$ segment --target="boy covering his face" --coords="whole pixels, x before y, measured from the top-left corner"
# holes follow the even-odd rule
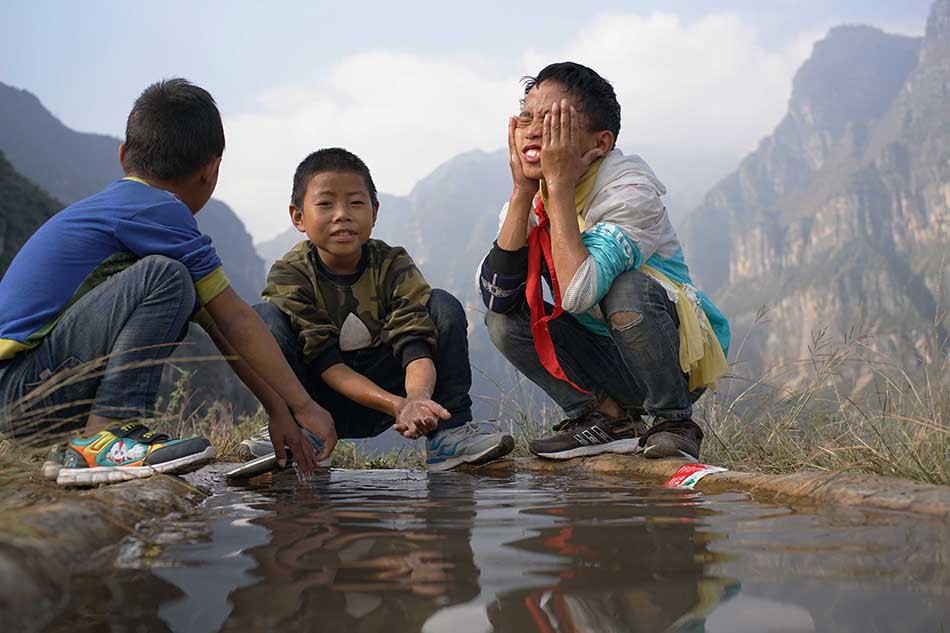
[[[531,451],[543,457],[560,459],[604,453],[641,453],[650,458],[676,456],[698,459],[703,432],[691,419],[691,404],[725,373],[730,334],[727,320],[703,293],[694,288],[678,239],[660,198],[667,190],[640,156],[623,154],[615,145],[620,128],[620,106],[611,85],[590,68],[571,62],[551,64],[526,82],[522,111],[510,120],[508,132],[513,191],[502,212],[498,238],[481,266],[479,285],[487,311],[486,322],[493,343],[519,371],[542,388],[564,409],[567,419],[554,427],[555,434],[530,443]],[[541,278],[550,285],[555,305],[543,302]],[[649,430],[642,420],[644,414],[654,418]]]

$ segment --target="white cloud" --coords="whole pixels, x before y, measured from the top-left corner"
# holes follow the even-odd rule
[[[504,146],[506,117],[516,111],[522,74],[534,73],[550,61],[570,59],[589,65],[615,84],[623,111],[621,146],[633,151],[637,145],[662,147],[688,155],[746,153],[776,125],[785,110],[793,73],[806,57],[816,34],[805,34],[783,51],[770,51],[758,43],[756,29],[734,14],[716,14],[688,24],[671,14],[657,13],[645,17],[634,14],[605,14],[595,17],[565,46],[531,50],[500,67],[474,57],[429,57],[381,50],[344,58],[319,74],[301,73],[298,83],[259,95],[257,112],[227,118],[228,148],[217,195],[234,207],[256,239],[265,239],[284,229],[293,168],[307,153],[321,147],[340,145],[352,150],[367,162],[381,191],[402,195],[431,170],[458,153],[476,148],[489,150]]]

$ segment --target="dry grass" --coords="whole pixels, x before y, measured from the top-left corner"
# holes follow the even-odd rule
[[[849,471],[884,475],[937,484],[950,485],[950,355],[947,341],[934,338],[915,369],[902,368],[872,348],[868,335],[850,335],[833,342],[823,331],[813,338],[809,358],[775,368],[752,380],[733,373],[718,394],[707,394],[696,407],[695,417],[706,431],[702,460],[735,469],[782,473],[809,470]],[[248,417],[236,416],[228,404],[193,402],[189,385],[192,373],[182,372],[175,391],[166,402],[158,402],[154,418],[145,422],[174,436],[204,435],[216,446],[220,461],[234,460],[238,443],[267,422],[262,412]],[[528,456],[527,442],[546,433],[560,418],[560,411],[549,402],[531,402],[516,380],[514,388],[502,389],[494,404],[499,422],[516,436],[515,456]],[[0,490],[22,489],[41,494],[38,470],[46,449],[36,443],[0,441]],[[423,468],[425,458],[419,446],[381,454],[364,451],[358,443],[342,441],[332,457],[335,468]],[[806,378],[789,387],[784,377],[790,373],[800,374],[804,366]],[[88,377],[90,369],[81,374],[64,376],[60,385]]]

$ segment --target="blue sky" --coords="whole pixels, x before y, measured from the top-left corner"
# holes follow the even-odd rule
[[[168,0],[161,3],[86,1],[9,0],[0,5],[0,81],[32,91],[71,128],[121,135],[129,106],[144,86],[162,76],[184,76],[212,90],[224,115],[230,141],[219,194],[239,212],[258,239],[274,232],[255,209],[283,205],[286,174],[308,148],[343,143],[366,155],[382,190],[402,194],[437,164],[468,148],[494,149],[504,144],[504,117],[516,108],[519,76],[536,71],[547,61],[568,57],[589,63],[614,82],[621,97],[629,138],[649,146],[679,147],[688,141],[696,151],[742,155],[778,122],[787,100],[791,77],[815,40],[837,23],[863,23],[902,33],[921,34],[930,0],[872,1],[844,0],[670,1],[502,2],[241,2]],[[695,112],[697,101],[710,106],[707,117]]]

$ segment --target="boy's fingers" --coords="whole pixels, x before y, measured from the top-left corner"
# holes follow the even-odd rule
[[[579,139],[578,128],[578,120],[577,113],[574,107],[572,105],[569,110],[569,115],[568,137],[570,142],[573,143],[575,139]]]
[[[561,111],[559,102],[555,101],[552,105],[550,113],[551,119],[551,135],[552,143],[560,144],[561,138],[561,121],[562,123]]]
[[[335,432],[328,437],[323,438],[323,445],[321,450],[314,458],[315,466],[318,466],[320,461],[324,460],[331,455],[338,441],[338,439]]]
[[[550,112],[545,115],[543,122],[542,129],[542,148],[545,149],[549,147],[551,142],[551,114]]]
[[[508,145],[511,156],[514,158],[516,151],[515,140],[514,135],[515,137],[516,117],[510,117],[508,124]]]

